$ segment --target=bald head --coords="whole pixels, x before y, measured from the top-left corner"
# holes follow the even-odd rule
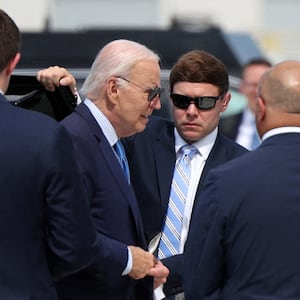
[[[256,110],[256,115],[257,129],[261,136],[267,131],[274,128],[289,126],[300,126],[300,62],[289,60],[290,61],[285,61],[278,64],[266,71],[259,82],[258,91],[258,98]]]
[[[267,71],[262,77],[260,81],[258,90],[261,97],[266,101],[266,105],[272,107],[276,110],[287,113],[300,113],[300,61],[285,61],[276,65],[272,68]]]

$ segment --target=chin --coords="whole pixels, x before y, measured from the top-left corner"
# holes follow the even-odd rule
[[[197,141],[202,138],[201,136],[193,134],[186,134],[184,135],[183,136],[184,140],[189,143],[193,143]]]
[[[144,131],[146,127],[146,123],[145,125],[141,125],[137,127],[136,131],[137,133],[140,132]]]

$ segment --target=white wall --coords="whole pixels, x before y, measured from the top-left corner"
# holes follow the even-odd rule
[[[89,26],[102,28],[113,27],[154,27],[166,29],[170,26],[172,18],[177,17],[182,19],[186,18],[200,24],[207,21],[220,26],[226,31],[235,32],[248,32],[259,45],[263,49],[276,61],[288,58],[300,59],[300,19],[298,15],[300,8],[300,0],[189,0],[0,0],[0,7],[6,11],[15,21],[22,31],[39,31],[45,28],[47,16],[51,16],[51,27],[57,30],[75,30],[89,27]]]
[[[261,17],[259,13],[262,1],[262,0],[186,0],[172,0],[172,6],[170,7],[174,14],[174,15],[183,17],[185,16],[193,19],[202,18],[209,20],[218,25],[221,25],[225,30],[242,31],[250,31],[260,25],[260,19]]]
[[[252,30],[260,26],[261,19],[260,10],[262,0],[209,0],[122,0],[53,0],[51,5],[52,27],[55,30],[64,29],[71,30],[89,27],[118,27],[122,26],[129,27],[137,26],[142,27],[152,27],[169,28],[172,18],[184,18],[201,23],[207,21],[222,26],[225,30],[246,31]]]
[[[149,27],[158,26],[158,19],[159,13],[158,9],[160,0],[83,0],[53,0],[51,7],[51,15],[52,15],[50,27],[54,30],[74,30],[90,28],[110,28],[131,27]]]
[[[0,0],[0,8],[10,15],[22,31],[38,31],[43,30],[45,25],[48,7],[50,0]]]
[[[64,29],[75,30],[89,25],[94,26],[115,27],[122,26],[150,26],[166,28],[170,25],[170,21],[172,17],[188,18],[197,22],[205,21],[209,21],[221,26],[226,30],[243,31],[250,31],[261,26],[261,19],[260,8],[263,2],[262,0],[195,0],[0,0],[0,7],[6,11],[11,15],[22,30],[29,30],[38,31],[43,29],[45,25],[47,14],[52,15],[52,24],[55,29]]]

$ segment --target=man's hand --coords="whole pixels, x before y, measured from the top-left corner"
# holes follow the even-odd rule
[[[133,264],[131,272],[128,275],[134,279],[141,279],[145,277],[148,273],[150,273],[152,268],[155,268],[156,259],[155,258],[152,254],[138,247],[133,246],[129,246],[129,248],[132,254]]]
[[[152,269],[151,267],[149,274],[148,272],[147,275],[152,276],[154,281],[154,289],[165,283],[166,283],[168,275],[169,275],[169,271],[167,267],[163,265],[163,264],[161,261],[157,260],[155,265]]]
[[[51,67],[38,71],[37,76],[38,81],[39,81],[44,85],[46,89],[53,92],[55,88],[61,85],[62,86],[69,86],[73,94],[75,95],[77,91],[76,86],[76,81],[72,74],[69,72],[64,68],[56,66],[52,67]]]

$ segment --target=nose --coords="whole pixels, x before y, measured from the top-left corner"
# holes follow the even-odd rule
[[[186,108],[186,113],[190,115],[197,115],[198,113],[198,109],[194,103],[190,103],[187,109]]]
[[[157,110],[161,109],[161,103],[160,98],[161,97],[157,96],[150,102],[150,107],[153,109]]]

